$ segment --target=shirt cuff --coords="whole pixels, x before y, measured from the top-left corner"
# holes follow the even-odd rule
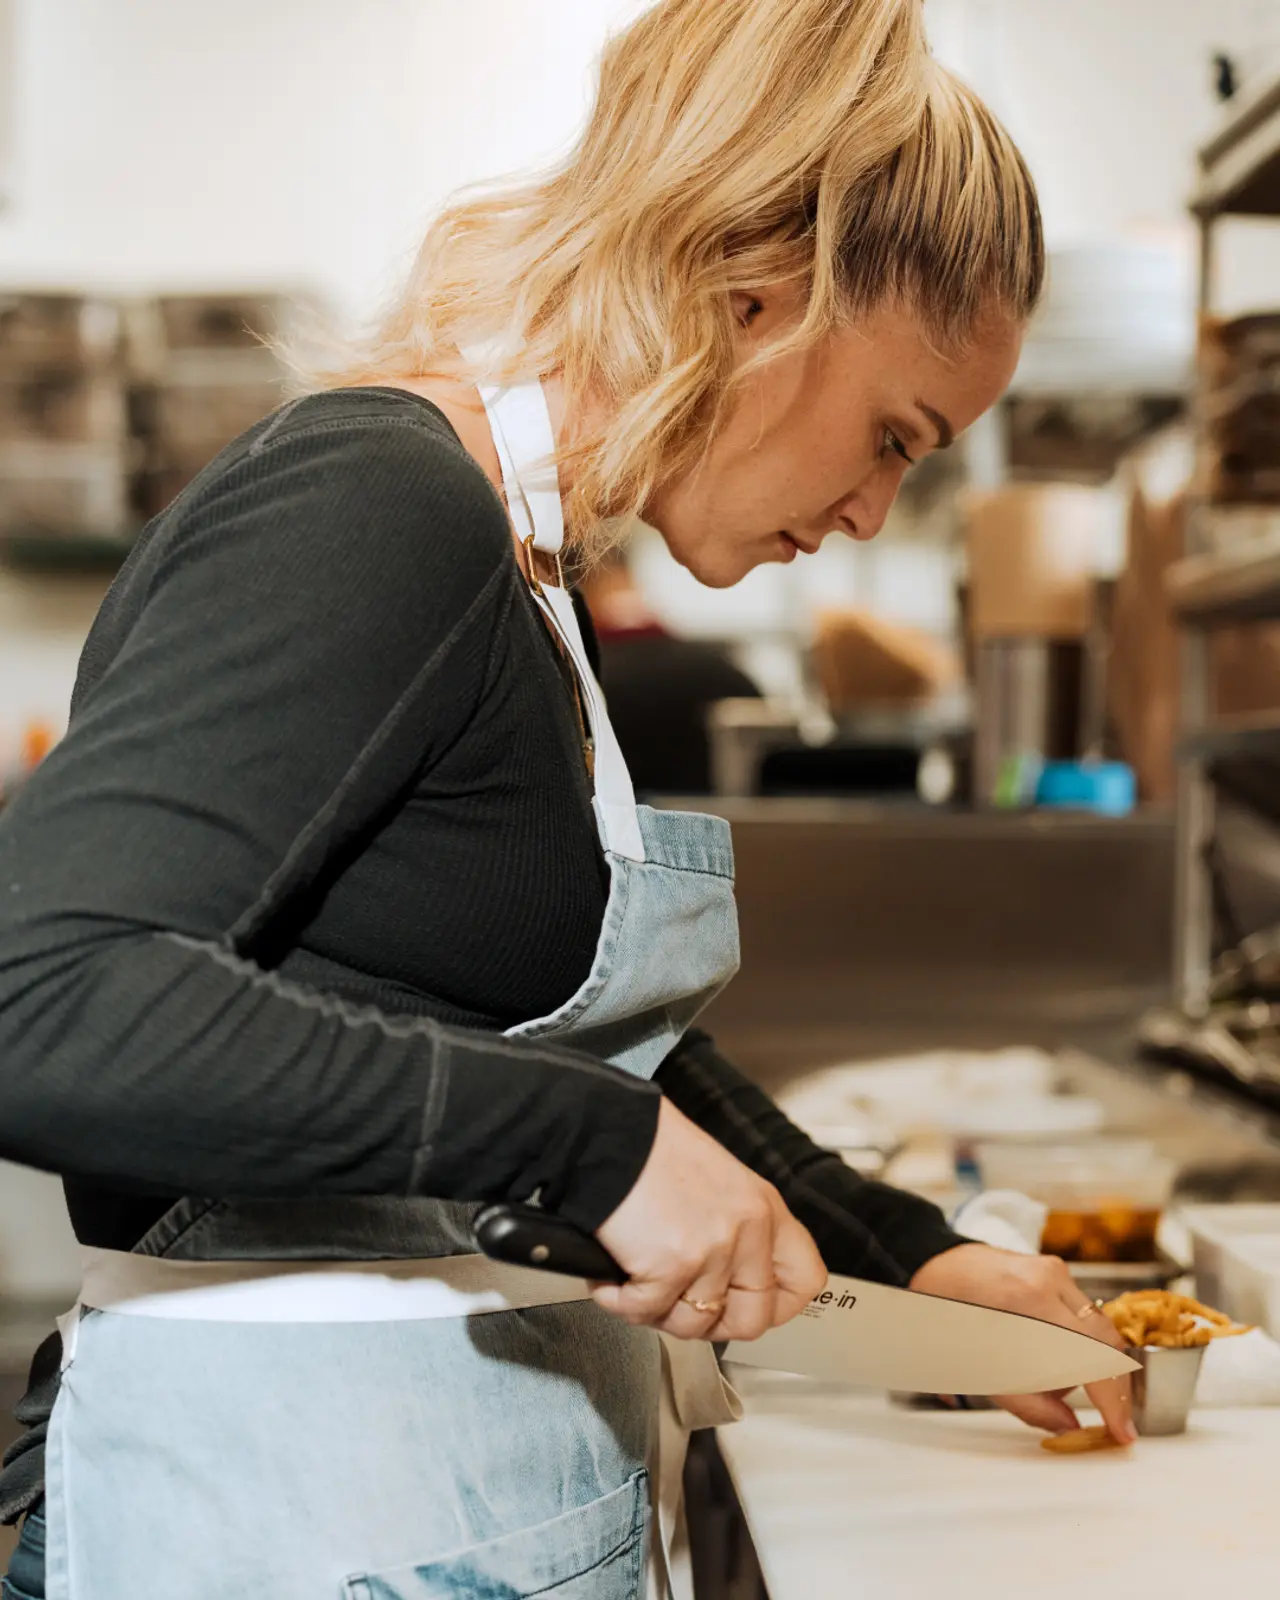
[[[649,1158],[656,1137],[662,1097],[656,1086],[652,1094],[602,1097],[598,1116],[593,1116],[590,1137],[581,1156],[563,1176],[561,1190],[554,1206],[557,1215],[592,1233],[611,1216],[633,1188]]]

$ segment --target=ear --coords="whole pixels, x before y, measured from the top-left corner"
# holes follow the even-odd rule
[[[743,290],[731,291],[731,303],[736,324],[741,331],[748,332],[753,339],[772,337],[803,316],[805,307],[805,292],[796,285],[784,282]]]
[[[763,296],[753,291],[731,291],[731,304],[735,321],[739,328],[743,330],[749,329],[765,310],[765,302]]]

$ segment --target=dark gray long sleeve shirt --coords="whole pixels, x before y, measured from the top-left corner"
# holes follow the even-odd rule
[[[179,1195],[404,1194],[477,1200],[529,1196],[594,1229],[630,1190],[650,1151],[662,1093],[778,1188],[834,1270],[902,1284],[928,1259],[960,1242],[927,1202],[861,1178],[805,1137],[699,1033],[690,1033],[647,1085],[573,1050],[502,1037],[512,1023],[556,1009],[588,975],[608,890],[565,668],[518,574],[502,506],[439,412],[402,391],[368,389],[316,396],[279,412],[231,446],[144,534],[104,605],[82,656],[69,734],[0,817],[0,1155],[63,1174],[75,1232],[86,1243],[129,1250]],[[39,1350],[0,1488],[0,1520],[13,1520],[41,1495],[44,1432],[59,1382],[57,1335]]]
[[[277,413],[229,448],[145,533],[103,607],[84,652],[68,735],[0,819],[0,1155],[63,1173],[77,1233],[84,1242],[128,1249],[177,1195],[418,1194],[474,1200],[529,1195],[594,1229],[632,1187],[652,1145],[660,1090],[561,1046],[502,1038],[502,1028],[555,1009],[580,985],[591,965],[608,888],[564,665],[520,578],[502,505],[439,411],[403,391],[368,389],[315,396]],[[696,1035],[663,1066],[660,1088],[790,1197],[849,1270],[898,1279],[954,1241],[932,1206],[861,1181],[812,1145]]]

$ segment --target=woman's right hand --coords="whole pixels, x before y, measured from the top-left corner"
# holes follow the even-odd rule
[[[823,1288],[828,1274],[810,1234],[787,1209],[779,1193],[664,1099],[652,1150],[640,1176],[623,1202],[596,1232],[600,1240],[629,1275],[626,1285],[594,1285],[592,1293],[599,1306],[633,1324],[650,1325],[679,1338],[716,1340],[752,1339],[795,1316]]]

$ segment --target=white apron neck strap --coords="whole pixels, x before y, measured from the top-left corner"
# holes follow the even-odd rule
[[[509,513],[521,541],[558,558],[564,543],[563,515],[554,457],[556,448],[548,408],[540,383],[531,383],[512,388],[478,384],[501,465]],[[626,858],[643,862],[645,853],[630,774],[607,713],[603,694],[589,663],[578,619],[566,588],[539,582],[533,589],[535,599],[563,643],[580,683],[595,748],[595,798],[606,849]]]

